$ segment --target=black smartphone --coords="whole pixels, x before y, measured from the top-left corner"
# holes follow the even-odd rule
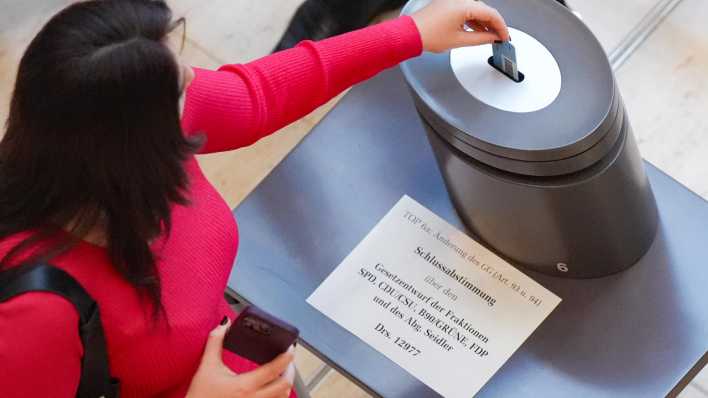
[[[299,329],[254,306],[247,306],[238,316],[228,330],[224,340],[224,348],[238,355],[261,365],[271,361],[284,352],[295,343],[299,334]]]

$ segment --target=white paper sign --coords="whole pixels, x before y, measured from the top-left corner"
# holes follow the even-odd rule
[[[405,195],[312,294],[307,300],[311,305],[379,351],[444,397],[472,397],[480,389],[561,301],[558,297],[409,197]]]

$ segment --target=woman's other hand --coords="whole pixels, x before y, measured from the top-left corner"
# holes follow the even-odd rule
[[[507,26],[503,18],[497,10],[480,1],[470,0],[432,0],[427,6],[411,15],[417,26],[421,36],[424,51],[439,53],[456,47],[471,46],[491,43],[496,40],[506,41],[510,39]]]
[[[230,323],[215,327],[209,335],[200,365],[191,382],[186,398],[288,398],[292,385],[292,379],[288,380],[292,371],[294,352],[293,348],[275,358],[274,360],[250,372],[237,374],[230,370],[222,361],[222,349],[224,337]]]

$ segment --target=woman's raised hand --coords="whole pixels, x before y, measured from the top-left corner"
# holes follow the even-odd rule
[[[417,26],[420,33],[424,50],[431,52],[442,52],[453,48],[491,43],[496,40],[506,41],[510,39],[507,26],[503,18],[496,9],[488,6],[481,1],[469,0],[432,0],[427,6],[411,15]]]
[[[186,398],[288,398],[292,385],[292,380],[287,376],[295,375],[292,371],[294,352],[293,348],[277,357],[272,361],[250,372],[237,374],[230,370],[222,361],[222,349],[224,337],[230,323],[215,328],[210,334],[207,341],[200,365],[191,382]]]

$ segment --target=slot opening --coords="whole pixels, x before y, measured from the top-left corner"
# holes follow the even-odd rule
[[[523,81],[525,77],[523,73],[520,71],[518,71],[518,76],[519,76],[518,80],[516,80],[511,76],[504,71],[500,69],[495,65],[493,61],[493,57],[489,57],[488,60],[488,64],[511,80],[517,83],[519,83]]]

